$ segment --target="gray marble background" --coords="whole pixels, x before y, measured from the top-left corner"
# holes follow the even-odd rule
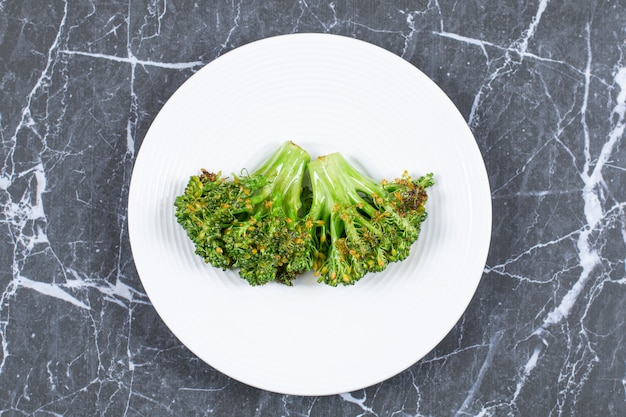
[[[334,416],[626,416],[626,148],[623,143],[626,107],[626,3],[622,1],[510,0],[352,1],[182,0],[74,1],[0,0],[0,417],[29,416]],[[471,306],[452,332],[427,356],[406,371],[378,385],[351,393],[318,398],[279,395],[252,388],[228,378],[197,359],[171,334],[154,311],[134,268],[127,232],[127,193],[134,160],[150,123],[171,94],[199,68],[237,46],[269,36],[296,32],[326,32],[355,37],[389,49],[421,69],[450,96],[470,125],[484,157],[491,183],[494,215],[492,245],[482,281]]]

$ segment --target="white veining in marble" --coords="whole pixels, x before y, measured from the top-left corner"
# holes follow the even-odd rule
[[[626,156],[623,145],[626,111],[625,10],[619,1],[596,2],[544,0],[512,3],[429,0],[400,2],[227,1],[209,2],[149,0],[117,2],[0,2],[0,138],[3,164],[0,173],[0,415],[199,416],[530,416],[620,416],[626,413],[625,289],[626,277]],[[481,285],[470,308],[444,341],[420,362],[390,380],[357,392],[318,398],[282,396],[246,387],[202,363],[170,334],[150,304],[133,266],[126,228],[126,199],[134,159],[150,122],[177,87],[202,66],[235,47],[266,36],[305,31],[339,33],[381,45],[419,67],[447,92],[470,124],[484,157],[491,183],[494,209],[493,242]]]

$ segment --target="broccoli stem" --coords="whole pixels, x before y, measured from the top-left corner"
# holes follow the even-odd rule
[[[260,190],[250,197],[250,201],[254,208],[255,217],[262,216],[270,213],[279,214],[281,209],[284,215],[294,221],[298,219],[298,213],[302,205],[301,197],[302,185],[306,168],[310,160],[310,156],[303,148],[288,140],[282,144],[265,162],[249,176],[254,177],[263,177],[267,182]]]
[[[309,172],[313,197],[312,205],[309,213],[314,218],[329,223],[329,232],[331,239],[340,239],[344,233],[344,223],[340,217],[335,217],[330,221],[332,212],[339,206],[345,207],[356,206],[362,215],[361,220],[367,228],[372,227],[367,220],[375,215],[376,210],[368,200],[372,195],[381,195],[384,190],[380,184],[362,174],[357,170],[339,153],[333,153],[317,158],[309,164]]]

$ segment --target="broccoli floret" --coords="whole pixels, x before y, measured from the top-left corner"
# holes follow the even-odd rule
[[[195,252],[207,262],[218,268],[226,269],[233,267],[235,260],[224,251],[225,244],[222,238],[225,225],[232,221],[232,213],[228,208],[229,203],[238,192],[238,186],[222,177],[221,172],[213,173],[202,169],[202,175],[191,177],[182,195],[178,196],[175,201],[176,215],[177,220],[195,246]]]
[[[411,246],[419,235],[421,224],[426,218],[425,204],[427,199],[426,188],[434,184],[432,173],[414,180],[406,173],[391,182],[377,182],[360,173],[338,152],[314,159],[308,166],[312,198],[310,211],[303,220],[314,248],[312,268],[320,281],[335,286],[340,283],[346,285],[353,284],[369,272],[382,271],[389,263],[405,259],[409,254]]]
[[[288,141],[282,144],[269,159],[251,174],[233,175],[232,179],[222,177],[221,173],[211,173],[205,170],[201,175],[191,177],[183,195],[179,196],[175,201],[177,219],[195,245],[197,253],[214,266],[224,269],[238,267],[240,275],[253,285],[259,285],[274,281],[289,285],[298,274],[310,269],[312,263],[310,241],[298,215],[302,205],[301,196],[306,167],[310,160],[309,154],[293,142]]]
[[[223,269],[238,268],[240,275],[254,286],[273,281],[289,285],[301,273],[313,270],[319,281],[333,286],[353,284],[369,272],[383,271],[390,262],[401,261],[407,257],[426,217],[427,188],[434,184],[432,173],[414,180],[406,173],[390,182],[377,182],[362,174],[338,153],[329,154],[312,161],[308,153],[292,142],[285,142],[252,174],[233,175],[231,179],[203,169],[200,175],[191,177],[184,192],[175,201],[177,219],[195,245],[196,251],[206,262]]]

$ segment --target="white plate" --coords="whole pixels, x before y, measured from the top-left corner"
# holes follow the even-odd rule
[[[479,149],[463,118],[445,94],[418,69],[395,55],[376,46],[350,38],[324,34],[301,34],[272,37],[237,48],[210,63],[185,82],[164,106],[149,129],[136,160],[129,192],[129,232],[135,263],[148,296],[167,326],[199,358],[238,381],[274,392],[301,395],[324,395],[350,391],[376,384],[405,370],[434,348],[454,326],[470,302],[481,277],[488,250],[491,231],[491,204],[488,180]],[[433,171],[436,181],[427,204],[429,215],[410,257],[380,273],[366,276],[353,286],[333,288],[317,283],[310,274],[298,279],[293,287],[272,284],[252,288],[233,271],[224,272],[202,262],[174,217],[174,198],[182,193],[189,177],[198,173],[200,168],[229,173],[253,169],[284,140],[293,140],[315,156],[337,150],[372,177],[393,179],[406,169],[415,176]]]

